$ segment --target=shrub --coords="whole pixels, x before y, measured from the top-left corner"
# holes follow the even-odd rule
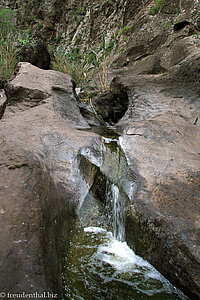
[[[88,82],[92,79],[96,86],[97,93],[101,93],[109,88],[108,79],[108,69],[109,65],[105,55],[98,59],[97,53],[91,51],[87,57],[81,57],[74,48],[69,51],[62,49],[59,50],[54,53],[51,65],[52,69],[66,73],[70,75],[76,83],[77,85],[81,86],[84,90],[88,87]],[[86,98],[90,99],[89,98],[88,94]]]
[[[122,28],[120,32],[121,35],[127,35],[130,30],[130,27],[128,26],[126,26]]]
[[[16,26],[14,21],[15,15],[15,13],[10,9],[5,8],[1,7],[0,8],[0,40],[5,39],[8,34],[16,32]]]
[[[109,64],[105,56],[104,56],[100,65],[98,69],[98,78],[96,82],[97,88],[98,93],[101,93],[109,89],[110,88],[108,74],[109,76]]]
[[[81,83],[83,81],[84,77],[84,73],[83,62],[82,64],[78,55],[77,51],[72,50],[67,52],[64,50],[62,49],[55,52],[54,55],[51,66],[54,70],[61,71],[61,72],[69,74],[74,80],[77,84]]]
[[[12,74],[14,70],[16,65],[19,61],[17,58],[16,43],[17,35],[17,31],[16,26],[14,20],[15,15],[12,11],[12,10],[1,7],[0,8],[0,74],[7,79],[9,79]]]
[[[12,75],[19,60],[17,57],[17,52],[16,48],[14,44],[15,40],[12,35],[8,35],[6,39],[7,40],[0,40],[0,73],[4,78],[9,79]]]
[[[13,73],[16,66],[20,59],[19,60],[18,53],[18,47],[22,45],[24,45],[31,44],[33,41],[31,36],[28,32],[20,30],[17,29],[15,22],[15,13],[10,9],[0,7],[0,74],[6,78],[7,79],[9,79]]]
[[[155,0],[155,3],[153,7],[152,6],[149,12],[151,15],[155,15],[160,11],[161,7],[165,0]]]

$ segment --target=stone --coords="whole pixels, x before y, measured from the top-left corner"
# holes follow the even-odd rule
[[[6,98],[4,90],[1,90],[0,88],[0,120],[2,118],[6,107]]]
[[[129,106],[124,116],[115,126],[122,134],[119,139],[120,144],[135,172],[138,184],[133,202],[127,214],[126,225],[126,240],[136,253],[142,256],[155,266],[160,272],[192,299],[198,298],[200,294],[200,283],[199,279],[200,265],[200,254],[198,246],[199,236],[199,222],[200,212],[198,203],[200,199],[200,179],[199,175],[200,161],[199,157],[200,135],[198,118],[200,110],[199,104],[200,96],[198,87],[200,82],[198,74],[199,64],[199,54],[192,55],[177,68],[165,75],[137,76],[134,69],[122,72],[118,77],[118,84],[129,86]]]
[[[19,63],[18,70],[15,78],[7,84],[5,88],[8,99],[8,105],[0,124],[0,168],[0,188],[1,210],[0,228],[1,242],[0,269],[0,290],[11,293],[36,292],[40,293],[49,291],[57,294],[58,299],[62,299],[62,258],[66,249],[72,227],[75,222],[75,208],[87,192],[88,188],[79,171],[78,153],[82,148],[91,144],[94,139],[99,140],[98,136],[91,132],[80,131],[75,128],[88,128],[87,123],[80,114],[73,91],[73,84],[70,76],[54,71],[42,70],[28,63]]]
[[[134,198],[133,204],[129,211],[126,223],[126,234],[127,241],[135,251],[146,259],[151,263],[164,275],[184,292],[193,299],[200,296],[200,283],[199,279],[200,265],[199,238],[199,225],[200,211],[199,207],[200,193],[200,176],[199,169],[200,165],[199,152],[200,141],[199,128],[179,116],[169,115],[162,116],[143,121],[137,121],[131,124],[131,129],[136,128],[137,132],[132,135],[123,135],[120,139],[120,144],[134,165],[140,183]],[[139,128],[143,129],[144,135],[140,130],[138,135],[137,133]]]

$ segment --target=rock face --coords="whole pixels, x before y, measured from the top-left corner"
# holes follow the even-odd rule
[[[79,131],[75,128],[88,128],[87,123],[82,117],[76,105],[76,100],[73,94],[73,86],[70,76],[58,72],[41,70],[28,63],[20,63],[16,77],[6,85],[7,107],[1,122],[0,144],[1,148],[1,170],[0,174],[1,206],[0,212],[1,216],[0,223],[1,246],[0,265],[0,289],[5,292],[18,293],[25,291],[31,292],[53,292],[58,294],[58,299],[62,299],[61,270],[61,262],[59,256],[64,250],[69,233],[73,225],[75,207],[87,188],[79,173],[77,154],[81,148],[91,143],[97,135],[87,132]]]
[[[199,47],[199,2],[195,0],[170,0],[160,1],[160,5],[156,5],[154,0],[133,1],[129,0],[119,0],[115,1],[111,0],[94,1],[84,0],[80,1],[76,0],[69,1],[65,0],[46,0],[42,2],[37,1],[17,0],[18,1],[9,0],[10,6],[17,8],[18,14],[18,23],[24,25],[31,24],[34,33],[38,33],[43,36],[46,41],[53,40],[72,54],[77,54],[88,62],[86,53],[89,55],[94,55],[94,50],[100,60],[103,53],[111,54],[110,59],[115,67],[121,67],[127,65],[134,65],[135,69],[142,62],[143,68],[139,71],[145,74],[157,74],[165,72],[170,68],[177,65],[187,57],[195,47]]]
[[[126,222],[126,237],[127,241],[135,251],[149,261],[168,278],[173,282],[192,299],[200,298],[200,283],[199,279],[200,269],[199,234],[199,225],[200,209],[199,205],[200,195],[200,156],[199,152],[200,146],[200,128],[199,117],[200,109],[199,105],[200,95],[197,86],[200,82],[198,77],[193,78],[188,70],[188,82],[183,77],[185,65],[191,65],[193,69],[199,68],[199,64],[196,65],[189,59],[166,75],[152,75],[148,76],[136,75],[135,69],[122,72],[118,79],[122,86],[129,91],[129,107],[124,117],[115,126],[123,133],[120,139],[120,145],[133,165],[138,182],[138,188],[128,214]]]

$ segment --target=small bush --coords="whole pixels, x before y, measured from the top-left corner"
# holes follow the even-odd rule
[[[83,17],[86,13],[86,11],[85,7],[82,7],[81,9],[77,11],[77,15],[83,15]]]
[[[16,32],[16,26],[14,21],[15,15],[15,13],[10,9],[5,8],[1,7],[0,8],[0,40],[5,39],[8,34]]]
[[[17,54],[16,47],[18,35],[15,23],[14,21],[15,15],[10,9],[6,9],[2,7],[0,7],[0,74],[7,79],[9,79],[14,71],[16,65],[19,61],[17,58]]]
[[[79,60],[77,52],[73,51],[66,52],[65,50],[59,50],[54,53],[54,57],[52,61],[52,69],[66,73],[70,75],[78,85],[80,83],[83,81],[84,77],[84,72],[83,63]]]
[[[33,43],[31,35],[27,32],[22,30],[18,30],[15,21],[15,13],[10,9],[0,7],[0,74],[7,79],[11,77],[14,71],[17,64],[20,60],[18,56],[18,50],[19,46],[26,45]]]
[[[126,26],[122,28],[120,32],[121,35],[127,35],[130,30],[130,27],[128,26]]]
[[[19,60],[17,57],[17,52],[14,42],[15,44],[15,39],[13,36],[9,35],[8,35],[6,39],[7,40],[0,40],[0,73],[4,78],[8,80],[12,75]]]
[[[73,78],[77,85],[81,86],[83,89],[87,88],[89,80],[90,82],[92,79],[96,86],[97,93],[101,93],[109,88],[108,79],[108,69],[109,65],[105,55],[99,60],[97,54],[92,50],[87,57],[80,57],[74,49],[67,51],[63,50],[59,50],[55,52],[52,61],[51,66],[54,70],[69,74]]]
[[[155,15],[160,11],[161,7],[165,0],[155,0],[155,3],[153,7],[152,6],[149,12],[149,14],[154,15]]]

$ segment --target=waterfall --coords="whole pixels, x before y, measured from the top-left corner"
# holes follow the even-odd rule
[[[117,241],[124,241],[125,239],[125,202],[123,198],[120,194],[120,192],[118,188],[115,184],[111,184],[107,190],[107,198],[106,200],[107,204],[107,208],[108,206],[112,207],[110,212],[112,216],[111,215],[111,220],[112,224],[111,224],[113,232],[113,235]]]
[[[118,187],[113,184],[111,185],[112,197],[112,204],[113,223],[113,234],[117,241],[124,241],[125,239],[125,211],[124,202],[120,194]]]

